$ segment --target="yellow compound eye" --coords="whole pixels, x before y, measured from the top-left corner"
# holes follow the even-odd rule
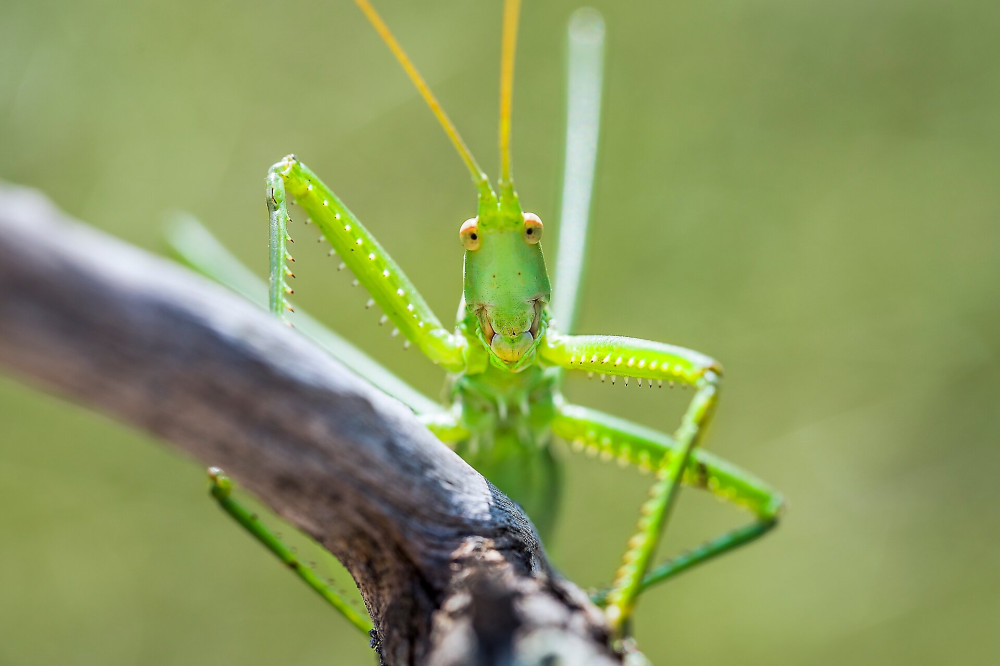
[[[539,217],[533,213],[524,213],[524,227],[523,236],[526,243],[531,244],[536,244],[541,241],[543,225]]]
[[[479,249],[480,245],[480,237],[478,231],[478,218],[472,218],[465,221],[460,228],[460,238],[463,245],[466,250],[474,251]]]

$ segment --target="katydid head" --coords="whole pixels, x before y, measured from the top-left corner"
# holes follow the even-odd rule
[[[480,190],[478,216],[464,224],[460,233],[465,246],[464,289],[465,308],[476,318],[477,336],[486,347],[494,365],[516,371],[529,363],[547,325],[545,307],[550,298],[551,291],[540,243],[543,225],[537,215],[522,212],[512,181],[510,139],[512,94],[519,0],[504,3],[501,62],[499,135],[500,161],[499,196],[494,195],[485,179],[473,172],[473,178]]]
[[[514,190],[511,174],[510,128],[514,61],[520,0],[506,0],[504,6],[501,62],[499,139],[501,164],[498,196],[456,129],[410,60],[368,0],[355,0],[399,61],[465,163],[479,192],[478,215],[462,225],[460,234],[465,247],[464,294],[467,311],[476,318],[476,334],[488,351],[493,364],[516,371],[530,361],[548,322],[545,310],[551,291],[540,244],[542,225],[536,214],[523,213]]]
[[[465,249],[464,276],[464,300],[466,309],[476,320],[476,333],[495,364],[514,370],[524,361],[529,359],[547,325],[545,307],[550,298],[551,290],[541,247],[542,223],[536,214],[522,212],[511,187],[501,187],[501,201],[480,199],[479,215],[465,222],[460,229],[460,238]]]

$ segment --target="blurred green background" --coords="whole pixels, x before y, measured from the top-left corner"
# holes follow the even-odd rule
[[[1000,460],[1000,3],[969,0],[614,2],[597,2],[609,26],[605,116],[581,331],[642,336],[698,348],[726,364],[726,391],[708,446],[781,488],[791,503],[780,529],[756,545],[682,577],[642,598],[635,627],[640,644],[655,663],[884,664],[996,663],[1000,650],[1000,495],[996,483]],[[161,251],[164,212],[189,209],[261,275],[267,270],[263,177],[269,164],[293,150],[345,199],[413,278],[442,318],[450,321],[460,290],[459,223],[473,213],[474,194],[463,166],[384,46],[350,3],[6,1],[0,14],[0,178],[42,188],[70,213],[141,246]],[[0,664],[370,664],[366,642],[223,517],[207,498],[203,469],[139,433],[0,376]],[[494,173],[500,2],[385,2],[380,7],[489,172]],[[562,146],[565,26],[575,2],[525,3],[515,92],[514,161],[522,202],[555,223]],[[568,455],[566,514],[549,552],[566,575],[587,586],[610,579],[649,479],[611,465]],[[440,389],[441,372],[388,337],[302,225],[297,225],[297,301],[432,396]],[[569,397],[654,426],[671,427],[684,395],[574,382]],[[665,548],[680,549],[744,518],[737,512],[693,492],[683,497]]]

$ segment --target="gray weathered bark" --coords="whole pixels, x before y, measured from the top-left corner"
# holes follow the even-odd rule
[[[531,524],[517,506],[423,428],[404,406],[376,390],[294,332],[236,296],[178,266],[69,220],[40,194],[0,184],[0,367],[30,382],[156,434],[206,465],[219,465],[283,517],[315,538],[347,566],[357,581],[376,626],[379,653],[385,664],[612,664],[622,660],[610,650],[603,617],[580,590],[554,573]]]

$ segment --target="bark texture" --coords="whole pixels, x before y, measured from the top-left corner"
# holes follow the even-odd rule
[[[290,329],[228,291],[176,265],[74,222],[37,192],[0,184],[0,368],[27,381],[151,432],[205,465],[218,465],[277,512],[328,548],[353,573],[376,625],[374,644],[384,664],[614,664],[622,661],[610,648],[602,615],[577,587],[555,574],[533,528],[520,509],[419,424],[407,408],[373,388]]]

